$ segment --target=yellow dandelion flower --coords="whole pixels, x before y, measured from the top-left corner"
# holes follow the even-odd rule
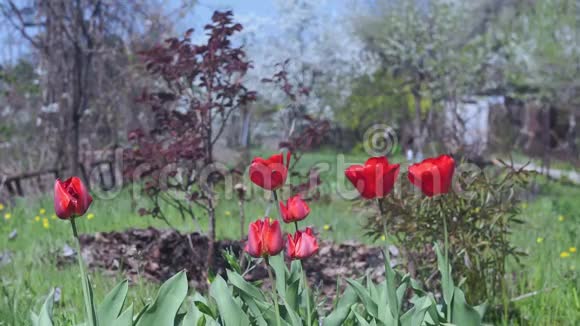
[[[89,213],[87,216],[87,220],[90,220],[94,218],[96,216],[92,213]]]
[[[537,243],[540,244],[544,241],[544,238],[542,237],[538,237],[536,240]]]
[[[558,218],[559,222],[563,222],[565,219],[566,218],[562,215],[561,214]]]
[[[560,258],[568,258],[570,255],[570,253],[566,251],[564,251],[560,253]]]
[[[229,211],[225,211],[225,215],[228,216],[232,215],[230,214],[232,213],[228,210]]]
[[[12,217],[11,213],[5,213],[4,218],[7,220],[11,218]]]
[[[38,222],[41,220],[40,216],[35,216],[35,221]]]
[[[54,214],[52,214],[51,218],[54,220],[58,219],[56,218],[58,217]]]
[[[386,236],[384,235],[382,235],[381,238],[382,241],[386,241]]]
[[[573,265],[571,265],[570,268],[571,271],[575,271],[576,267]]]
[[[577,248],[575,247],[570,247],[569,250],[570,253],[576,253],[577,252]]]
[[[49,229],[50,225],[49,227],[49,219],[47,218],[43,218],[43,226],[45,229]]]
[[[521,205],[522,209],[526,209],[527,207],[527,203],[522,203]]]
[[[331,228],[331,226],[327,224],[326,223],[323,227],[323,228],[325,231],[329,231]]]
[[[39,210],[39,214],[42,215],[44,215],[46,213],[46,209],[42,208]]]
[[[475,213],[479,213],[480,211],[480,207],[476,207],[474,210]]]
[[[5,206],[1,203],[0,204],[0,211],[4,210]]]

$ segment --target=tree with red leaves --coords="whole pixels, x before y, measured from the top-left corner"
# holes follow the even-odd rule
[[[252,66],[243,49],[232,45],[231,37],[242,30],[242,25],[233,21],[231,11],[217,12],[212,15],[212,23],[205,26],[208,41],[198,45],[191,43],[192,28],[181,39],[171,37],[162,44],[140,53],[148,73],[159,79],[161,86],[153,92],[144,91],[139,101],[151,107],[154,115],[154,128],[148,131],[136,130],[128,135],[134,147],[125,153],[125,175],[130,180],[143,182],[144,192],[153,204],[153,208],[141,212],[167,221],[165,207],[172,207],[184,218],[190,218],[197,224],[198,218],[192,205],[202,208],[209,220],[208,235],[209,239],[207,267],[211,268],[213,264],[216,219],[215,215],[216,199],[214,187],[219,178],[229,172],[216,167],[214,159],[214,146],[220,137],[233,113],[256,99],[256,94],[246,88],[242,80]]]

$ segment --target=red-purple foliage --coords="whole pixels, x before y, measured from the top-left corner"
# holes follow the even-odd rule
[[[225,128],[231,115],[241,107],[256,100],[256,93],[247,89],[242,81],[251,65],[243,49],[232,45],[231,37],[243,28],[232,20],[232,12],[214,12],[211,24],[204,26],[208,40],[202,44],[193,44],[190,39],[194,29],[188,30],[182,38],[171,38],[153,48],[140,52],[146,71],[158,81],[160,86],[153,90],[144,90],[138,101],[152,108],[154,120],[152,129],[146,131],[139,129],[128,134],[133,147],[124,153],[125,177],[132,181],[142,181],[145,193],[153,204],[152,208],[139,212],[167,220],[161,206],[162,201],[177,208],[182,217],[197,218],[185,198],[206,210],[210,219],[210,237],[213,241],[214,234],[211,225],[215,225],[214,220],[213,185],[215,180],[211,174],[202,181],[200,171],[214,163],[213,147]],[[167,188],[175,191],[166,193]]]
[[[290,170],[290,175],[302,179],[306,179],[303,183],[296,185],[291,185],[292,193],[301,193],[306,194],[315,189],[321,182],[320,176],[318,170],[312,169],[307,174],[302,174],[295,169],[296,165],[299,161],[304,153],[320,145],[328,134],[331,126],[330,122],[325,119],[316,118],[306,113],[303,106],[304,98],[307,100],[310,95],[310,90],[301,83],[296,86],[290,81],[289,74],[287,70],[288,59],[282,63],[278,63],[279,71],[274,74],[271,78],[264,78],[261,82],[268,83],[272,83],[282,91],[289,101],[287,107],[291,115],[298,130],[294,130],[287,136],[289,137],[279,143],[279,147],[288,149],[292,154]],[[310,195],[314,198],[319,198],[319,192],[317,191]]]

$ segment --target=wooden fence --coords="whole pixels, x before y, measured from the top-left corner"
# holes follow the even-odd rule
[[[6,197],[10,198],[18,196],[27,196],[35,192],[40,193],[46,193],[52,189],[54,182],[57,178],[65,177],[66,166],[61,168],[53,168],[23,173],[12,176],[0,176],[0,197]],[[83,179],[91,190],[98,186],[102,191],[107,191],[112,189],[122,180],[118,180],[121,174],[116,166],[117,161],[113,152],[112,158],[93,161],[89,163],[80,164],[80,169]]]

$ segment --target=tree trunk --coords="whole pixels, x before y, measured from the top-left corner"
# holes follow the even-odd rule
[[[424,145],[422,129],[421,106],[422,97],[418,89],[414,89],[412,92],[415,104],[415,114],[413,130],[413,146],[415,149],[415,157],[420,159],[423,157],[422,153]]]
[[[207,264],[207,270],[208,272],[212,270],[215,264],[215,258],[214,260],[215,253],[215,249],[216,227],[215,210],[213,206],[213,198],[209,199],[208,212],[209,223],[208,234],[208,248],[206,264]]]
[[[240,134],[241,144],[242,148],[247,149],[251,145],[250,138],[251,116],[251,112],[246,108],[244,107],[243,111],[241,135]]]
[[[573,108],[569,110],[568,123],[568,129],[566,137],[567,146],[572,156],[576,159],[578,156],[577,152],[576,139],[577,134],[576,129],[576,112]]]
[[[551,133],[550,112],[550,108],[543,104],[542,111],[542,134],[543,142],[542,169],[546,169],[545,170],[546,175],[549,175],[550,166],[551,148]]]

